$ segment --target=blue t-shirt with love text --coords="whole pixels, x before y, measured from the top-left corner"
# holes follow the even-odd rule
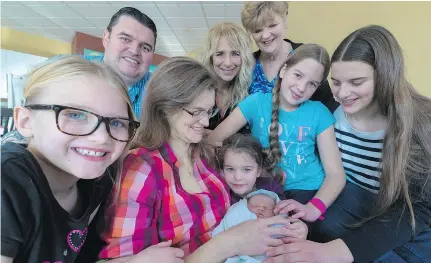
[[[285,190],[295,189],[308,190],[318,190],[322,184],[325,177],[325,172],[316,151],[317,136],[335,123],[335,119],[329,110],[321,102],[311,101],[310,100],[301,104],[296,110],[288,112],[281,109],[279,111],[279,139],[282,155],[279,165],[286,174]],[[239,104],[239,108],[251,127],[252,135],[259,140],[263,147],[269,147],[269,133],[271,121],[272,109],[272,93],[256,93],[249,96]]]

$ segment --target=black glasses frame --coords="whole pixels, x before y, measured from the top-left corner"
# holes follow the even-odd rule
[[[184,108],[181,109],[185,111],[194,118],[196,118],[197,114],[197,113],[202,112],[207,112],[208,118],[212,118],[215,115],[217,108],[214,107],[208,111],[203,110],[191,111]],[[203,117],[199,119],[200,121]]]
[[[23,107],[33,110],[54,110],[56,117],[56,125],[58,130],[63,133],[74,136],[87,136],[95,132],[103,121],[105,124],[106,130],[111,138],[115,140],[123,142],[127,142],[132,140],[135,134],[137,129],[140,125],[140,123],[136,121],[130,119],[118,117],[105,117],[87,110],[85,110],[73,107],[58,105],[34,104],[32,105],[28,105]],[[67,109],[77,110],[92,114],[97,117],[98,121],[97,123],[91,132],[84,134],[73,134],[63,131],[60,127],[58,122],[59,114],[61,111]],[[116,138],[111,134],[110,127],[110,122],[113,120],[118,120],[118,119],[122,120],[126,120],[130,122],[130,126],[129,129],[134,129],[131,134],[129,130],[129,136],[132,137],[127,140],[120,140]]]

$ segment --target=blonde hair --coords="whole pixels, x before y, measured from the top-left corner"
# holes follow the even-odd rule
[[[221,23],[212,27],[209,32],[206,39],[201,57],[201,61],[210,71],[214,72],[213,61],[212,57],[216,50],[217,45],[221,38],[225,38],[231,48],[240,51],[241,65],[240,71],[236,77],[230,82],[228,91],[227,109],[235,106],[248,95],[248,89],[252,81],[252,69],[253,71],[255,61],[252,53],[250,36],[239,26],[232,23]]]
[[[218,82],[215,75],[211,72],[202,64],[188,57],[173,57],[165,60],[160,64],[152,75],[147,87],[140,120],[141,124],[138,129],[133,148],[139,147],[143,147],[154,150],[162,146],[171,136],[171,128],[168,122],[168,116],[183,109],[195,100],[200,95],[205,91],[210,90],[216,90]],[[202,142],[192,145],[193,154],[198,153],[207,161],[212,165],[214,161],[211,151],[207,145]]]
[[[104,64],[87,60],[79,56],[71,55],[73,56],[62,56],[51,59],[35,68],[29,75],[24,87],[24,100],[29,104],[34,102],[39,96],[43,96],[43,88],[48,84],[76,77],[93,76],[97,77],[106,81],[109,87],[117,90],[127,104],[129,118],[136,120],[128,93],[126,85],[118,74],[113,71],[110,67]],[[118,159],[111,165],[116,170],[115,174],[111,174],[109,169],[106,171],[113,181],[115,186],[119,189],[122,170],[122,163],[129,149],[130,143],[127,143],[125,148],[119,159]],[[60,84],[58,88],[62,88]]]
[[[375,92],[375,98],[383,115],[387,117],[388,123],[383,141],[380,186],[375,207],[375,216],[380,215],[389,209],[393,204],[401,199],[410,212],[412,235],[415,231],[415,218],[412,203],[418,200],[412,200],[411,192],[412,188],[421,195],[430,195],[431,147],[431,100],[417,92],[407,80],[405,75],[403,54],[400,46],[393,34],[383,27],[375,25],[371,25],[357,30],[344,39],[335,51],[332,57],[331,63],[339,61],[359,61],[372,66],[374,70]]]
[[[286,19],[288,14],[288,2],[284,1],[251,1],[245,3],[244,7],[241,13],[241,19],[243,27],[249,32],[254,32],[258,28],[263,26],[266,22],[274,20],[274,15],[278,15],[284,19]]]
[[[325,48],[319,45],[315,44],[304,44],[296,49],[288,58],[284,65],[282,65],[286,67],[286,70],[306,59],[312,59],[316,61],[321,64],[324,68],[324,73],[323,77],[322,82],[327,78],[329,72],[330,66],[330,62],[329,55]],[[281,161],[281,150],[279,140],[279,118],[280,92],[282,79],[278,78],[272,91],[272,121],[270,127],[269,139],[270,143],[270,154],[273,161],[272,167],[276,167],[274,166]],[[276,180],[281,183],[282,179],[281,171],[276,173]]]

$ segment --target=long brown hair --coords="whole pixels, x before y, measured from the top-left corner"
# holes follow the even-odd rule
[[[315,44],[304,44],[296,49],[293,54],[289,55],[287,60],[283,66],[286,67],[286,70],[302,61],[306,59],[313,59],[319,63],[324,67],[324,73],[322,81],[326,79],[328,75],[329,69],[329,55],[325,48],[319,45]],[[270,151],[271,157],[273,161],[273,169],[276,164],[280,162],[282,156],[281,151],[279,140],[279,118],[280,92],[282,79],[278,78],[272,91],[272,121],[270,126],[269,141]],[[275,171],[275,179],[280,183],[282,182],[283,178],[280,171]]]
[[[371,218],[381,214],[388,210],[392,204],[401,199],[410,211],[411,222],[413,233],[415,228],[415,218],[412,203],[416,201],[412,199],[412,186],[420,196],[431,194],[424,189],[429,188],[431,165],[431,100],[418,93],[406,79],[404,69],[404,62],[401,48],[394,36],[385,28],[376,25],[372,25],[356,30],[344,39],[332,56],[331,63],[339,61],[358,61],[366,63],[374,68],[375,91],[375,98],[383,115],[387,117],[388,123],[383,141],[380,186],[375,207],[375,214]]]
[[[207,90],[215,90],[217,87],[217,78],[202,64],[191,58],[185,57],[173,57],[165,60],[161,63],[152,75],[146,88],[146,92],[140,120],[140,125],[132,147],[143,147],[154,150],[162,146],[171,136],[171,128],[168,122],[167,116],[181,110],[192,102],[203,92]],[[209,164],[213,164],[214,160],[210,147],[202,142],[192,145],[193,153],[199,153]]]

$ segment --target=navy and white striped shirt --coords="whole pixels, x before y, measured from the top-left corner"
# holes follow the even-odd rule
[[[352,127],[346,118],[341,106],[333,113],[336,120],[334,127],[335,128],[336,140],[340,151],[344,169],[347,176],[347,180],[361,187],[374,193],[378,192],[380,184],[381,164],[381,159],[384,135],[385,131],[381,130],[374,132],[362,132],[357,130]]]

